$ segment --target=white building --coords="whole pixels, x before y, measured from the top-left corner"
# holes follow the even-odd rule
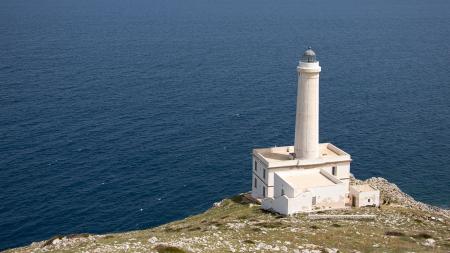
[[[319,210],[339,208],[343,208],[348,201],[349,195],[349,184],[351,156],[331,143],[319,143],[319,75],[321,68],[314,52],[309,48],[302,57],[297,68],[298,78],[298,86],[295,137],[294,146],[289,146],[257,149],[253,149],[253,173],[252,196],[262,201],[262,208],[275,211],[284,214],[289,214]]]
[[[370,186],[366,184],[364,185],[354,185],[350,186],[350,200],[352,204],[352,206],[358,207],[369,206],[379,206],[380,202],[380,191],[375,189]]]

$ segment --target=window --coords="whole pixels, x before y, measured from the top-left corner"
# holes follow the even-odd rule
[[[368,203],[370,203],[371,199],[368,199]]]
[[[263,185],[263,198],[267,197],[266,196],[265,187]]]
[[[334,166],[332,168],[332,175],[336,176],[337,174],[337,168],[338,167]]]
[[[316,196],[315,196],[313,197],[312,198],[312,205],[316,205]]]
[[[257,188],[257,179],[255,176],[254,181],[254,188]]]
[[[281,189],[281,194],[282,196],[285,195],[284,189]]]
[[[264,169],[263,172],[263,178],[266,179],[266,169]]]
[[[254,165],[254,170],[257,171],[257,162],[255,160]]]

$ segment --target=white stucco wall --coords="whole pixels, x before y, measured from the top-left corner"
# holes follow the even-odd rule
[[[353,188],[351,186],[350,188],[350,195],[352,199],[355,198],[355,207],[372,206],[379,206],[380,204],[380,191],[378,190],[371,191],[359,192]],[[353,203],[353,200],[351,200],[351,203]]]
[[[253,173],[255,173],[260,179],[260,180],[264,181],[267,186],[267,169],[266,165],[254,157],[253,158],[252,169]],[[257,165],[256,171],[255,168],[255,161]],[[266,171],[266,175],[264,175],[264,171]]]
[[[273,195],[273,187],[269,186],[268,187],[267,181],[268,183],[268,170],[265,164],[260,161],[257,158],[253,157],[252,164],[252,196],[256,198],[261,199],[265,197],[272,197]],[[255,177],[257,182],[255,189]],[[256,170],[255,167],[255,161],[256,163]],[[265,194],[263,193],[265,190]]]
[[[344,208],[345,204],[347,189],[345,184],[339,183],[333,185],[317,187],[311,187],[306,190],[296,189],[287,182],[279,175],[275,173],[274,178],[274,192],[273,199],[266,203],[266,209],[271,209],[282,214],[288,215],[300,212],[306,212],[316,210],[339,208]],[[315,195],[316,199],[316,205],[312,206],[312,200]],[[281,189],[284,189],[284,195],[281,195]],[[318,174],[320,169],[314,169]],[[309,176],[306,172],[305,177]],[[337,182],[340,180],[333,179]]]
[[[344,184],[335,184],[337,185],[312,188],[311,190],[312,197],[316,196],[316,205],[312,208],[318,210],[325,209],[344,208],[345,206],[346,193],[346,189]]]
[[[288,197],[291,198],[295,197],[295,189],[281,178],[279,175],[275,174],[274,175],[274,196],[272,197],[278,197],[282,195],[282,189],[284,190],[284,194]]]
[[[336,170],[337,174],[334,176],[336,177],[342,181],[342,180],[347,179],[350,177],[350,162],[345,162],[341,163],[336,163],[324,164],[326,165],[319,167],[321,168],[330,174],[332,174],[332,168],[334,165],[337,169]]]

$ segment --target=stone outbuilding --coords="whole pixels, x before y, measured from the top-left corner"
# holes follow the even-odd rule
[[[352,206],[356,207],[371,206],[377,206],[377,208],[380,204],[380,191],[375,189],[369,185],[367,184],[363,184],[361,185],[351,185],[350,188],[350,200],[352,204]]]

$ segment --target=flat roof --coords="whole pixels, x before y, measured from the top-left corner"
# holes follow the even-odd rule
[[[356,190],[356,191],[361,192],[365,192],[378,191],[372,187],[368,184],[362,184],[360,185],[352,185],[350,186]]]
[[[304,189],[318,187],[329,186],[337,184],[324,175],[318,170],[302,170],[298,171],[290,171],[276,172],[277,175],[283,179],[283,180],[294,188],[299,189]]]
[[[291,155],[294,151],[294,146],[287,146],[266,148],[254,149],[253,154],[258,157],[268,165],[268,167],[277,166],[283,166],[304,165],[331,162],[347,161],[351,161],[351,158],[349,154],[330,143],[319,143],[320,157],[316,159],[305,160],[295,159]]]

